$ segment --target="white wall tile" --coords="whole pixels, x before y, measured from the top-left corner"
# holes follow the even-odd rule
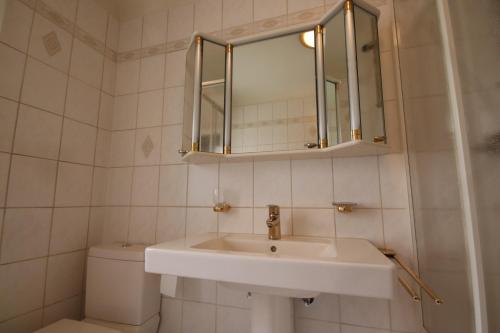
[[[100,6],[96,1],[92,0],[80,1],[79,5],[76,22],[81,28],[100,41],[104,43],[106,35],[107,19],[107,15],[103,7]]]
[[[306,318],[316,320],[335,322],[340,322],[340,303],[338,295],[326,294],[321,294],[317,297],[315,297],[314,301],[310,306],[305,306],[303,301],[298,299],[294,301],[295,316],[301,318]]]
[[[334,215],[334,209],[301,209],[295,208],[292,210],[293,232],[294,235],[308,236],[331,237],[335,236]]]
[[[390,301],[391,321],[391,329],[406,332],[419,332],[420,328],[419,318],[420,304],[417,303],[410,298],[407,292],[400,283],[396,283],[395,290],[395,297]],[[419,289],[414,283],[413,286],[414,290]]]
[[[376,328],[389,328],[390,326],[389,301],[382,299],[368,298],[362,297],[348,296],[340,295],[341,313],[341,319],[342,323],[351,324]]]
[[[5,332],[33,332],[41,327],[42,319],[42,308],[17,317],[11,319],[0,323],[0,331]]]
[[[85,251],[81,251],[49,257],[47,271],[47,277],[45,301],[46,305],[51,304],[69,297],[77,295],[81,293],[83,284],[83,276],[85,259],[86,259]]]
[[[67,73],[69,68],[71,50],[72,36],[67,32],[45,18],[38,14],[35,15],[28,54],[45,63],[62,71]],[[59,50],[53,50],[56,52],[52,53],[48,52],[43,39],[48,37],[56,39],[59,46]],[[53,33],[53,37],[49,35]]]
[[[94,158],[97,129],[94,127],[65,118],[63,124],[63,130],[60,154],[60,159],[65,161],[86,164],[93,164]]]
[[[354,209],[352,213],[347,214],[343,213],[335,212],[336,236],[339,237],[363,238],[371,241],[378,246],[383,246],[384,242],[383,237],[383,229],[381,217],[381,209]]]
[[[12,144],[14,136],[14,131],[16,124],[17,110],[18,104],[12,101],[2,98],[0,98],[0,151],[9,152],[11,151]]]
[[[173,88],[169,88],[165,90],[164,101],[164,107],[163,124],[166,125],[178,124],[182,123],[183,112],[184,100],[184,87],[175,87]]]
[[[169,87],[180,86],[184,84],[185,74],[185,63],[186,51],[178,51],[172,52],[166,54],[166,59],[165,72],[166,70],[165,79],[165,87]]]
[[[171,298],[163,297],[161,307],[161,318],[165,318],[160,323],[159,333],[181,333],[182,319],[182,302],[183,301]]]
[[[325,1],[321,0],[288,0],[288,13],[293,13],[307,9],[309,9],[323,6]]]
[[[115,102],[113,114],[113,130],[119,130],[130,129],[135,128],[136,124],[138,101],[138,94],[128,94],[130,95],[116,96],[114,100]]]
[[[216,299],[216,281],[188,278],[183,278],[183,298],[187,300],[208,303],[215,303]]]
[[[130,226],[128,242],[132,243],[149,244],[155,244],[155,239],[157,216],[157,207],[132,207],[131,209]]]
[[[43,324],[44,326],[49,325],[59,320],[66,319],[81,320],[81,313],[82,301],[81,296],[77,296],[62,301],[46,307],[44,310]]]
[[[246,333],[250,333],[251,329],[250,318],[251,317],[250,310],[228,307],[217,307],[217,333],[230,333],[235,332]]]
[[[168,26],[167,41],[173,41],[189,37],[193,31],[194,23],[194,8],[193,4],[184,4],[173,7],[169,10],[168,17]]]
[[[355,326],[347,325],[341,325],[341,331],[344,333],[387,333],[391,332],[389,330],[372,328],[366,327]]]
[[[159,166],[150,166],[148,167],[137,167],[134,169],[132,191],[132,205],[137,205],[152,206],[157,205],[158,201],[159,170]]]
[[[167,11],[157,11],[146,14],[144,17],[143,29],[142,34],[142,48],[161,44],[166,42],[167,22]]]
[[[45,281],[46,263],[46,259],[38,259],[36,260],[27,261],[6,265],[0,265],[0,281],[2,281],[0,288],[0,320],[2,321],[7,319],[36,309],[41,307],[43,303],[43,290]]]
[[[0,32],[0,41],[1,41],[19,50],[24,52],[27,50],[32,21],[33,10],[19,1],[8,1],[6,4],[2,26],[2,30]]]
[[[259,207],[264,207],[270,204],[275,204],[286,207],[291,207],[291,180],[290,161],[277,161],[255,162],[254,165],[254,206]]]
[[[55,254],[72,251],[83,249],[86,247],[89,216],[89,207],[81,207],[79,208],[55,208],[52,224],[50,247],[50,254]]]
[[[220,186],[219,193],[223,194],[223,200],[229,203],[233,207],[253,207],[253,162],[248,162],[246,163],[222,163],[220,166]]]
[[[400,154],[391,154],[387,155],[383,155],[379,157],[380,179],[382,207],[387,208],[404,208],[408,207],[408,194],[406,184],[406,179],[404,161],[404,156]]]
[[[183,302],[182,330],[183,333],[215,333],[216,309],[215,305],[202,303],[188,302]]]
[[[306,333],[310,332],[319,333],[340,333],[340,325],[336,323],[327,322],[307,319],[298,318],[295,322],[296,327],[295,328],[296,333]]]
[[[118,49],[119,38],[120,26],[118,19],[111,15],[108,15],[108,24],[106,40],[106,46],[110,48],[115,51],[119,50]]]
[[[225,283],[217,282],[217,304],[220,305],[243,308],[250,308],[250,300],[247,296],[247,292],[244,291],[238,288],[235,288]]]
[[[101,92],[101,97],[99,109],[99,117],[98,124],[99,128],[102,128],[108,130],[112,129],[113,116],[114,104],[114,97],[103,92]]]
[[[326,208],[331,207],[333,199],[332,163],[331,159],[321,159],[319,160],[302,160],[292,161],[292,201],[294,207],[321,207]]]
[[[340,202],[344,201],[349,202],[355,202],[360,206],[366,208],[381,208],[380,195],[379,177],[376,157],[355,157],[353,158],[337,158],[333,160],[334,180],[334,200]]]
[[[161,164],[175,164],[182,163],[182,156],[178,152],[182,145],[182,125],[163,126],[162,133],[161,156]]]
[[[198,165],[192,164],[189,165],[188,198],[188,205],[193,206],[205,206],[210,207],[214,206],[213,199],[214,190],[218,188],[218,180],[219,164],[214,164]]]
[[[224,29],[252,22],[253,18],[253,2],[250,0],[223,0],[223,29]]]
[[[393,249],[406,261],[411,261],[413,249],[412,246],[413,241],[412,239],[411,224],[409,212],[407,209],[384,209],[382,211],[385,243],[386,247]]]
[[[187,165],[169,165],[169,166],[160,166],[160,183],[159,204],[162,205],[178,206],[186,204],[187,184]]]
[[[221,30],[222,26],[222,0],[206,0],[208,1],[199,2],[195,3],[194,26],[194,31],[205,32],[212,32]]]
[[[52,213],[52,209],[48,208],[19,208],[17,209],[7,209],[5,213],[5,217],[3,233],[3,239],[1,249],[1,264],[44,256],[48,254],[49,239]]]
[[[108,207],[108,214],[106,218],[103,226],[102,241],[105,245],[107,243],[120,242],[124,242],[127,240],[127,236],[129,227],[130,213],[130,207]]]
[[[253,208],[231,208],[230,210],[224,213],[219,214],[219,232],[228,233],[253,233]]]
[[[59,207],[70,206],[87,206],[90,204],[92,181],[92,176],[93,168],[89,166],[61,162],[59,165],[55,201],[55,205]]]
[[[21,156],[13,156],[12,158],[7,201],[7,206],[14,207],[30,207],[51,206],[53,202],[57,167],[57,162],[53,161]]]
[[[73,47],[71,63],[70,74],[95,88],[100,88],[103,74],[103,63],[104,59],[103,55],[76,39],[73,41]]]
[[[67,94],[65,116],[79,121],[96,126],[98,121],[99,111],[99,102],[100,94],[99,90],[92,87],[76,79],[70,78],[68,84],[68,90]]]
[[[0,206],[4,206],[5,204],[6,193],[7,189],[8,179],[10,164],[10,159],[11,155],[4,153],[0,153]]]
[[[287,1],[285,0],[270,1],[262,0],[254,0],[254,20],[257,21],[269,18],[273,18],[278,16],[285,15],[287,11]]]
[[[0,80],[0,96],[16,100],[19,100],[19,97],[24,67],[25,57],[22,53],[4,45],[0,45],[0,70],[3,74]]]
[[[163,54],[147,57],[141,59],[141,68],[139,84],[139,91],[146,91],[150,90],[163,88],[164,79],[165,57]]]
[[[62,122],[62,117],[51,113],[35,109],[25,105],[21,105],[19,109],[19,114],[17,122],[17,126],[13,150],[15,153],[39,157],[54,159],[58,159]]]
[[[119,43],[118,47],[118,51],[121,52],[133,50],[141,48],[142,31],[142,27],[143,21],[141,17],[132,19],[120,22]]]
[[[217,232],[218,228],[217,213],[213,212],[213,208],[209,208],[187,207],[186,230],[186,236],[201,234],[209,232]]]
[[[109,172],[107,195],[108,199],[107,200],[108,205],[130,205],[132,182],[133,168],[111,168]]]
[[[65,100],[67,76],[35,60],[30,58],[27,63],[26,73],[23,85],[22,102],[28,104],[47,110],[60,114],[63,114]],[[12,81],[15,76],[10,76]]]
[[[92,207],[90,210],[89,226],[88,231],[87,247],[98,245],[103,243],[104,225],[106,221],[107,217],[106,215],[107,211],[107,207]]]
[[[150,91],[141,93],[140,92],[139,97],[137,119],[137,128],[146,127],[158,126],[162,125],[164,90],[162,89]]]
[[[107,188],[108,168],[96,167],[94,169],[92,188],[91,205],[95,206],[97,205],[101,206],[106,204],[106,192]]]
[[[112,132],[111,136],[110,157],[110,165],[118,167],[121,166],[129,166],[133,165],[134,159],[135,130],[130,130],[128,131],[116,131]]]
[[[111,132],[106,130],[99,129],[97,134],[95,154],[95,165],[98,166],[105,167],[109,166],[111,142]]]
[[[185,237],[186,213],[186,208],[182,207],[158,207],[158,218],[157,225],[156,240],[158,243],[181,238]]]
[[[138,129],[136,132],[135,153],[135,165],[157,165],[160,163],[161,141],[161,127],[153,127],[151,128]]]
[[[112,61],[106,57],[104,59],[103,75],[102,82],[102,88],[106,93],[114,95],[115,94],[116,82],[117,68],[117,64]]]
[[[115,91],[117,95],[122,95],[137,92],[138,88],[139,81],[140,67],[140,60],[135,60],[133,61],[129,61],[118,63],[117,68]]]

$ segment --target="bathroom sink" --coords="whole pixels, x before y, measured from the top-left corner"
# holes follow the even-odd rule
[[[382,254],[369,241],[361,239],[335,238],[284,237],[280,240],[268,240],[266,236],[209,233],[196,236],[163,243],[146,248],[145,259],[145,268],[147,272],[218,281],[253,292],[289,297],[314,297],[321,293],[330,293],[391,299],[393,295],[395,272],[394,264]]]

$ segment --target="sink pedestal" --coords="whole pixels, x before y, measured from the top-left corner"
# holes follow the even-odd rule
[[[293,303],[293,299],[289,297],[257,294],[253,293],[251,297],[251,333],[294,333]]]

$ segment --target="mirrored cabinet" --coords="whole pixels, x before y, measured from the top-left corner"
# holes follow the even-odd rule
[[[362,1],[349,0],[336,4],[319,22],[236,40],[226,41],[207,35],[195,33],[187,53],[182,147],[180,151],[185,159],[193,162],[214,159],[272,158],[285,156],[303,158],[325,155],[347,156],[373,154],[383,150],[386,144],[383,97],[377,24],[378,10]]]

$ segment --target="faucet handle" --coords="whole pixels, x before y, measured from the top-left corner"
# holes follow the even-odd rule
[[[267,206],[269,210],[269,215],[273,214],[274,215],[279,215],[280,213],[280,207],[278,205],[271,204],[267,205]]]

